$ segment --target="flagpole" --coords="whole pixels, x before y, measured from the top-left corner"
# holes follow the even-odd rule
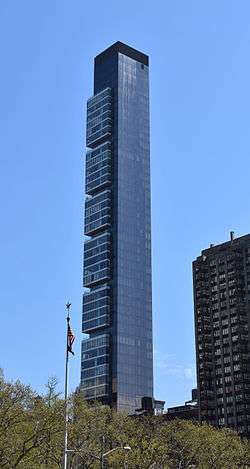
[[[65,423],[64,444],[64,460],[63,469],[67,469],[67,458],[68,454],[67,450],[68,438],[68,401],[67,403],[68,397],[68,369],[69,355],[68,338],[68,334],[70,319],[70,310],[71,304],[68,302],[66,305],[67,312],[67,316],[66,321],[67,319],[66,340],[66,350],[65,371],[65,396],[64,394],[65,402]]]

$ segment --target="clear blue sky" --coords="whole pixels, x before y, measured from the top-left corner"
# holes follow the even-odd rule
[[[152,232],[153,240],[153,291],[155,370],[155,395],[173,405],[186,401],[195,382],[191,262],[204,247],[227,239],[232,228],[239,235],[250,232],[249,196],[250,142],[250,67],[249,58],[250,32],[249,28],[250,4],[248,0],[184,0],[87,2],[83,0],[14,0],[0,2],[0,28],[1,72],[0,76],[1,216],[0,244],[1,250],[1,322],[0,363],[9,379],[19,378],[40,391],[50,374],[57,375],[62,389],[64,372],[65,320],[64,304],[69,298],[73,304],[72,324],[76,337],[76,357],[71,360],[71,390],[78,384],[80,372],[83,186],[83,164],[85,137],[85,101],[92,93],[93,57],[118,39],[150,55],[151,85]]]

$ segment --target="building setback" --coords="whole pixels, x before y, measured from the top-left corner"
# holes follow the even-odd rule
[[[98,399],[118,409],[133,412],[141,406],[141,398],[145,396],[153,398],[152,327],[151,284],[150,158],[149,139],[149,77],[148,56],[118,41],[95,58],[94,83],[94,96],[87,101],[87,132],[85,226],[84,261],[84,286],[82,331],[90,336],[82,341],[81,382],[81,390],[86,400]]]
[[[201,422],[205,421],[218,427],[226,426],[236,430],[243,435],[250,436],[250,321],[250,235],[235,239],[232,231],[230,241],[216,246],[211,245],[209,249],[203,250],[201,254],[193,263],[194,300],[195,312],[196,352],[197,367],[199,418]]]
[[[189,420],[197,421],[198,419],[198,415],[197,394],[197,389],[195,388],[196,389],[192,389],[192,399],[188,401],[185,402],[185,404],[168,408],[166,414],[165,412],[163,416],[164,420],[169,421],[176,419]]]

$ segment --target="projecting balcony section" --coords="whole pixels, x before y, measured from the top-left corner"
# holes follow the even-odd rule
[[[85,399],[95,399],[108,396],[108,384],[104,384],[107,382],[107,376],[102,376],[94,380],[90,380],[88,383],[95,383],[94,386],[89,387],[84,385],[86,385],[87,384],[87,380],[81,387],[81,391],[84,398]]]
[[[111,146],[109,142],[107,142],[90,151],[86,154],[86,184],[85,182],[86,190],[86,194],[92,195],[96,192],[101,190],[110,185],[112,181],[111,172]]]
[[[106,229],[110,226],[111,222],[111,190],[106,190],[86,200],[85,207],[85,235],[90,236],[97,234],[97,233]]]
[[[102,262],[88,268],[84,268],[84,286],[88,288],[89,287],[105,282],[107,282],[110,278],[110,261],[108,260],[103,262]]]
[[[106,232],[100,235],[89,241],[85,242],[84,249],[84,286],[88,288],[99,284],[106,283],[111,279],[111,252],[110,233]]]
[[[108,395],[109,373],[109,356],[110,352],[109,341],[109,334],[103,334],[93,338],[87,339],[82,342],[82,356],[81,379],[81,390],[85,398],[93,399],[94,398]]]
[[[101,288],[93,291],[89,293],[85,293],[83,297],[83,310],[82,333],[88,333],[109,325],[110,323],[110,287],[106,285]]]
[[[107,88],[93,97],[88,100],[87,105],[87,130],[86,143],[88,148],[94,148],[99,145],[103,142],[111,139],[112,131],[112,92],[111,88]]]

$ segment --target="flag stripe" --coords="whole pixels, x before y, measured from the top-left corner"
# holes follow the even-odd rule
[[[70,327],[70,325],[68,325],[67,343],[68,352],[72,353],[74,356],[74,353],[72,349],[72,346],[74,342],[75,338],[75,337]]]

